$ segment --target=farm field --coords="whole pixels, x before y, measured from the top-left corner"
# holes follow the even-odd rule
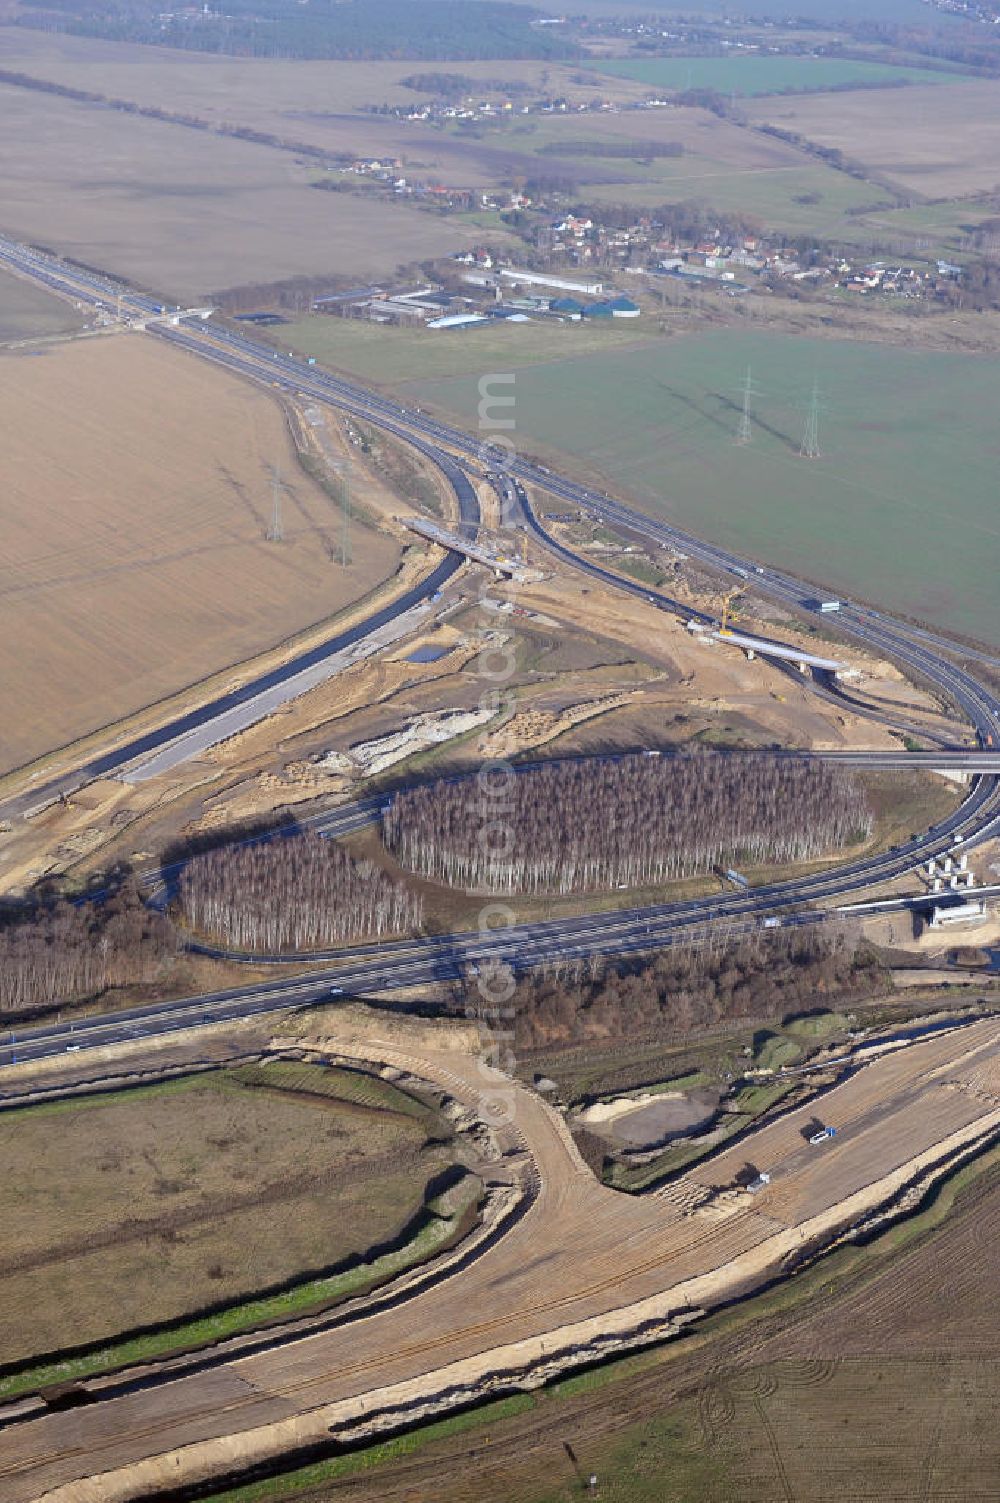
[[[856,237],[859,213],[885,197],[882,191],[819,163],[735,169],[726,163],[687,156],[676,160],[659,159],[648,178],[597,184],[587,189],[588,202],[615,204],[625,202],[639,209],[655,209],[664,204],[700,200],[722,213],[739,216],[756,225],[793,234]]]
[[[889,97],[879,91],[863,91],[787,99],[760,99],[747,104],[747,113],[754,123],[766,122],[794,132],[826,148],[837,149],[921,200],[951,199],[996,189],[1000,148],[1000,80],[964,80],[960,83],[897,90]]]
[[[926,22],[927,14],[921,0],[841,0],[837,13],[842,18],[919,23]],[[629,7],[632,0],[576,0],[574,10],[578,13],[603,16]],[[831,13],[828,0],[797,0],[795,14],[829,26]],[[646,12],[667,18],[673,13],[688,18],[693,14],[686,0],[653,0],[645,8]],[[732,13],[727,0],[699,0],[698,15],[731,17]]]
[[[826,90],[857,83],[867,86],[900,81],[930,84],[949,81],[955,75],[917,67],[827,57],[739,55],[711,57],[614,58],[595,64],[601,72],[632,80],[647,86],[672,91],[707,88],[721,93],[745,96],[769,95],[800,90]]]
[[[576,184],[592,198],[650,206],[699,196],[727,211],[750,213],[782,229],[832,232],[851,227],[848,213],[872,203],[873,190],[778,140],[747,131],[700,109],[523,119],[470,132],[363,113],[371,103],[412,101],[422,96],[399,81],[421,70],[412,63],[290,63],[210,58],[128,46],[19,32],[4,40],[0,63],[37,77],[196,116],[211,123],[234,122],[341,153],[399,156],[410,172],[456,186],[486,186],[544,171]],[[465,244],[477,227],[459,215],[445,222],[405,206],[352,195],[310,194],[322,204],[304,203],[298,187],[326,176],[313,165],[297,166],[294,155],[197,134],[166,126],[89,108],[86,129],[129,133],[112,139],[145,141],[144,127],[165,143],[166,161],[193,159],[198,168],[190,182],[171,183],[161,163],[153,163],[143,198],[164,216],[168,239],[158,259],[166,265],[170,234],[193,193],[200,218],[196,234],[209,270],[190,295],[280,274],[247,269],[236,274],[216,269],[221,247],[207,204],[215,199],[219,217],[242,217],[246,196],[267,193],[271,229],[247,226],[240,257],[266,259],[284,222],[326,242],[327,261],[303,245],[288,243],[289,272],[339,270],[385,276],[402,259],[442,252],[441,230]],[[472,64],[451,70],[487,82],[499,75],[548,92],[560,87],[573,97],[643,98],[645,87],[607,74],[551,69],[544,85],[542,64]],[[617,143],[627,140],[680,142],[684,157],[643,160],[558,152],[551,148],[588,140]],[[114,213],[124,216],[131,171],[125,184],[106,184]],[[376,252],[370,264],[350,259],[368,228]],[[10,95],[52,104],[51,98],[9,89]],[[69,182],[61,161],[45,168]],[[337,215],[335,246],[330,238],[329,215]]]
[[[589,201],[626,202],[648,207],[695,199],[773,227],[833,234],[853,225],[851,214],[885,197],[882,190],[844,174],[779,139],[750,131],[695,107],[650,112],[534,119],[515,123],[497,138],[534,154],[534,170],[579,177]],[[641,149],[652,144],[682,146],[681,156],[657,155]],[[637,148],[632,156],[608,156],[608,146],[624,151],[630,143]],[[593,142],[596,154],[589,156],[582,149]]]
[[[519,445],[562,463],[657,514],[830,587],[989,641],[1000,641],[1000,605],[994,584],[999,526],[995,498],[998,363],[992,358],[911,352],[881,346],[729,331],[649,342],[614,351],[517,368],[516,415]],[[475,426],[478,396],[474,381],[457,376],[400,383],[400,393]],[[799,453],[813,380],[819,389],[821,458],[809,463]],[[746,447],[733,442],[746,368],[752,368],[754,438]]]
[[[0,628],[7,643],[0,769],[8,770],[137,710],[332,615],[395,571],[401,551],[391,538],[355,524],[353,566],[345,572],[335,552],[341,522],[328,495],[298,469],[282,411],[266,394],[144,336],[108,336],[61,346],[38,358],[10,355],[0,359],[0,397],[6,420],[1,468],[5,569],[0,585]],[[284,543],[265,541],[272,512],[275,464],[282,475]]]
[[[38,243],[178,300],[201,302],[218,290],[240,284],[307,275],[383,276],[392,274],[400,263],[445,253],[477,240],[474,231],[411,207],[355,195],[321,193],[309,188],[312,172],[287,152],[0,84],[0,107],[9,136],[21,143],[18,153],[6,153],[0,171],[0,229],[16,238]]]
[[[12,275],[0,272],[0,343],[24,339],[30,339],[73,332],[82,326],[82,319],[70,304]]]
[[[302,1084],[267,1090],[267,1067],[257,1071],[188,1076],[163,1085],[22,1109],[0,1115],[5,1174],[0,1196],[6,1226],[0,1311],[3,1364],[80,1345],[205,1309],[308,1273],[321,1272],[396,1236],[422,1206],[426,1183],[447,1161],[447,1151],[424,1151],[426,1120],[372,1104],[324,1095],[323,1071],[298,1069]]]
[[[568,323],[547,322],[511,325],[501,319],[460,332],[396,326],[377,326],[370,322],[316,314],[292,321],[268,332],[272,343],[289,347],[371,382],[388,385],[439,377],[469,378],[475,392],[480,375],[491,370],[506,371],[559,360],[629,351],[657,337],[643,332],[642,322],[616,321]]]
[[[899,208],[874,209],[855,220],[853,233],[845,226],[844,237],[866,246],[871,244],[873,230],[881,243],[893,246],[896,254],[914,256],[922,260],[938,257],[952,260],[961,259],[969,252],[969,238],[986,223],[997,219],[997,212],[986,199],[958,199]]]
[[[339,120],[374,103],[405,104],[422,97],[421,91],[403,85],[402,79],[424,72],[451,73],[475,80],[484,88],[498,78],[543,92],[567,93],[580,65],[530,59],[445,62],[413,60],[370,61],[254,59],[96,39],[20,28],[6,28],[0,42],[0,67],[59,83],[198,114],[217,121],[234,119],[257,125],[280,117],[289,128],[293,112],[321,111]],[[593,88],[620,98],[641,98],[646,91],[623,79],[617,82],[594,75]]]
[[[562,65],[523,61],[423,65],[413,60],[392,62],[285,61],[227,58],[9,29],[0,42],[0,66],[38,79],[190,115],[215,126],[236,124],[351,155],[397,154],[407,159],[414,172],[433,172],[438,181],[466,184],[502,177],[516,151],[503,134],[490,130],[482,142],[437,128],[367,113],[371,106],[410,104],[426,96],[426,92],[406,86],[400,80],[426,72],[450,73],[488,88],[501,80],[542,93],[560,90],[581,97],[640,99],[645,91],[636,84],[596,74],[578,75],[587,82],[575,84],[570,70]]]

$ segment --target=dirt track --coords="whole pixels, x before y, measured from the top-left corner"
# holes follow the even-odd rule
[[[363,1052],[434,1078],[464,1098],[497,1088],[513,1101],[518,1134],[531,1145],[541,1178],[541,1193],[531,1210],[508,1236],[461,1273],[400,1306],[359,1323],[100,1404],[15,1425],[3,1435],[0,1498],[5,1503],[44,1497],[63,1503],[111,1503],[328,1435],[331,1429],[366,1427],[383,1411],[419,1408],[437,1395],[485,1391],[494,1374],[537,1368],[565,1349],[682,1313],[758,1283],[801,1246],[862,1215],[943,1154],[1000,1125],[1000,1022],[988,1020],[874,1062],[824,1099],[823,1118],[839,1126],[837,1139],[810,1149],[802,1136],[812,1110],[791,1115],[677,1182],[666,1195],[638,1201],[600,1187],[584,1168],[558,1116],[537,1097],[462,1055],[422,1051],[418,1058],[373,1038]],[[770,1170],[774,1182],[758,1196],[721,1194],[700,1211],[691,1209],[750,1162]]]

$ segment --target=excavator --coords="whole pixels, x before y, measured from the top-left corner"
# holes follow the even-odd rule
[[[729,621],[735,613],[733,603],[736,597],[740,596],[743,592],[741,587],[737,587],[730,590],[724,598],[719,629],[719,635],[726,635],[730,633]]]

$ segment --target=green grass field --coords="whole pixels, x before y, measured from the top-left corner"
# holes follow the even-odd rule
[[[854,220],[853,225],[844,227],[844,238],[868,246],[875,231],[880,240],[899,247],[899,254],[916,255],[927,261],[937,257],[962,261],[969,257],[968,237],[986,221],[994,218],[996,212],[989,203],[965,199],[914,205],[910,207],[874,210]]]
[[[474,394],[482,372],[503,372],[539,363],[626,351],[639,340],[656,338],[655,331],[646,331],[641,322],[618,321],[566,324],[543,322],[515,325],[500,321],[461,331],[429,331],[422,328],[382,327],[363,321],[320,315],[298,319],[272,331],[271,340],[278,348],[292,348],[375,383],[392,385],[432,378],[460,378],[468,381]]]
[[[1000,520],[996,497],[1000,363],[994,358],[911,352],[885,346],[728,331],[667,340],[647,339],[571,359],[553,330],[551,361],[519,366],[516,340],[511,345],[519,445],[572,467],[601,486],[698,533],[800,573],[822,585],[990,641],[1000,641],[1000,595],[995,587]],[[409,398],[476,426],[478,384],[464,371],[449,378],[402,381],[399,389]],[[819,383],[821,459],[809,462],[799,456],[812,381]],[[746,448],[734,443],[742,380],[749,365],[757,394],[751,404],[754,438]],[[471,360],[476,331],[456,338],[469,342],[451,358]],[[491,348],[479,369],[503,370]]]
[[[721,212],[749,215],[772,228],[830,236],[851,230],[858,211],[892,199],[885,191],[775,141],[696,111],[678,110],[630,116],[623,131],[623,116],[565,116],[537,117],[511,127],[504,138],[519,151],[532,153],[549,173],[565,165],[582,174],[587,202],[628,203],[644,208],[696,199],[710,204]],[[656,155],[647,149],[651,143],[676,143],[684,147],[680,156]],[[636,155],[606,156],[602,151],[609,146],[624,151],[633,145]],[[595,149],[588,160],[586,147]]]
[[[638,208],[655,208],[665,204],[698,200],[710,205],[718,212],[752,216],[759,223],[775,230],[833,238],[856,229],[858,213],[889,199],[885,191],[817,162],[811,164],[737,168],[730,164],[687,155],[678,159],[660,158],[645,170],[635,167],[635,177],[626,181],[587,185],[588,202],[618,204],[624,201]]]
[[[593,64],[598,70],[667,91],[710,89],[726,95],[757,96],[796,90],[825,90],[848,84],[872,85],[893,83],[899,80],[916,83],[953,82],[956,75],[917,67],[825,57],[741,55],[710,57],[662,57],[607,59]]]

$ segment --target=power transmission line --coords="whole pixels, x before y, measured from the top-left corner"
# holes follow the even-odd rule
[[[751,442],[752,436],[752,429],[750,413],[750,403],[753,396],[759,394],[753,386],[751,368],[748,364],[742,386],[742,409],[734,440],[740,444],[747,444]]]
[[[341,559],[342,567],[347,568],[352,564],[351,535],[350,462],[348,461],[341,475],[341,497],[342,511],[341,534]]]
[[[821,455],[819,435],[819,418],[821,406],[818,385],[814,379],[802,442],[800,446],[800,456],[809,459],[818,459]]]
[[[272,473],[272,515],[270,524],[266,534],[267,542],[280,542],[284,541],[282,510],[282,487],[280,465],[275,464]]]

